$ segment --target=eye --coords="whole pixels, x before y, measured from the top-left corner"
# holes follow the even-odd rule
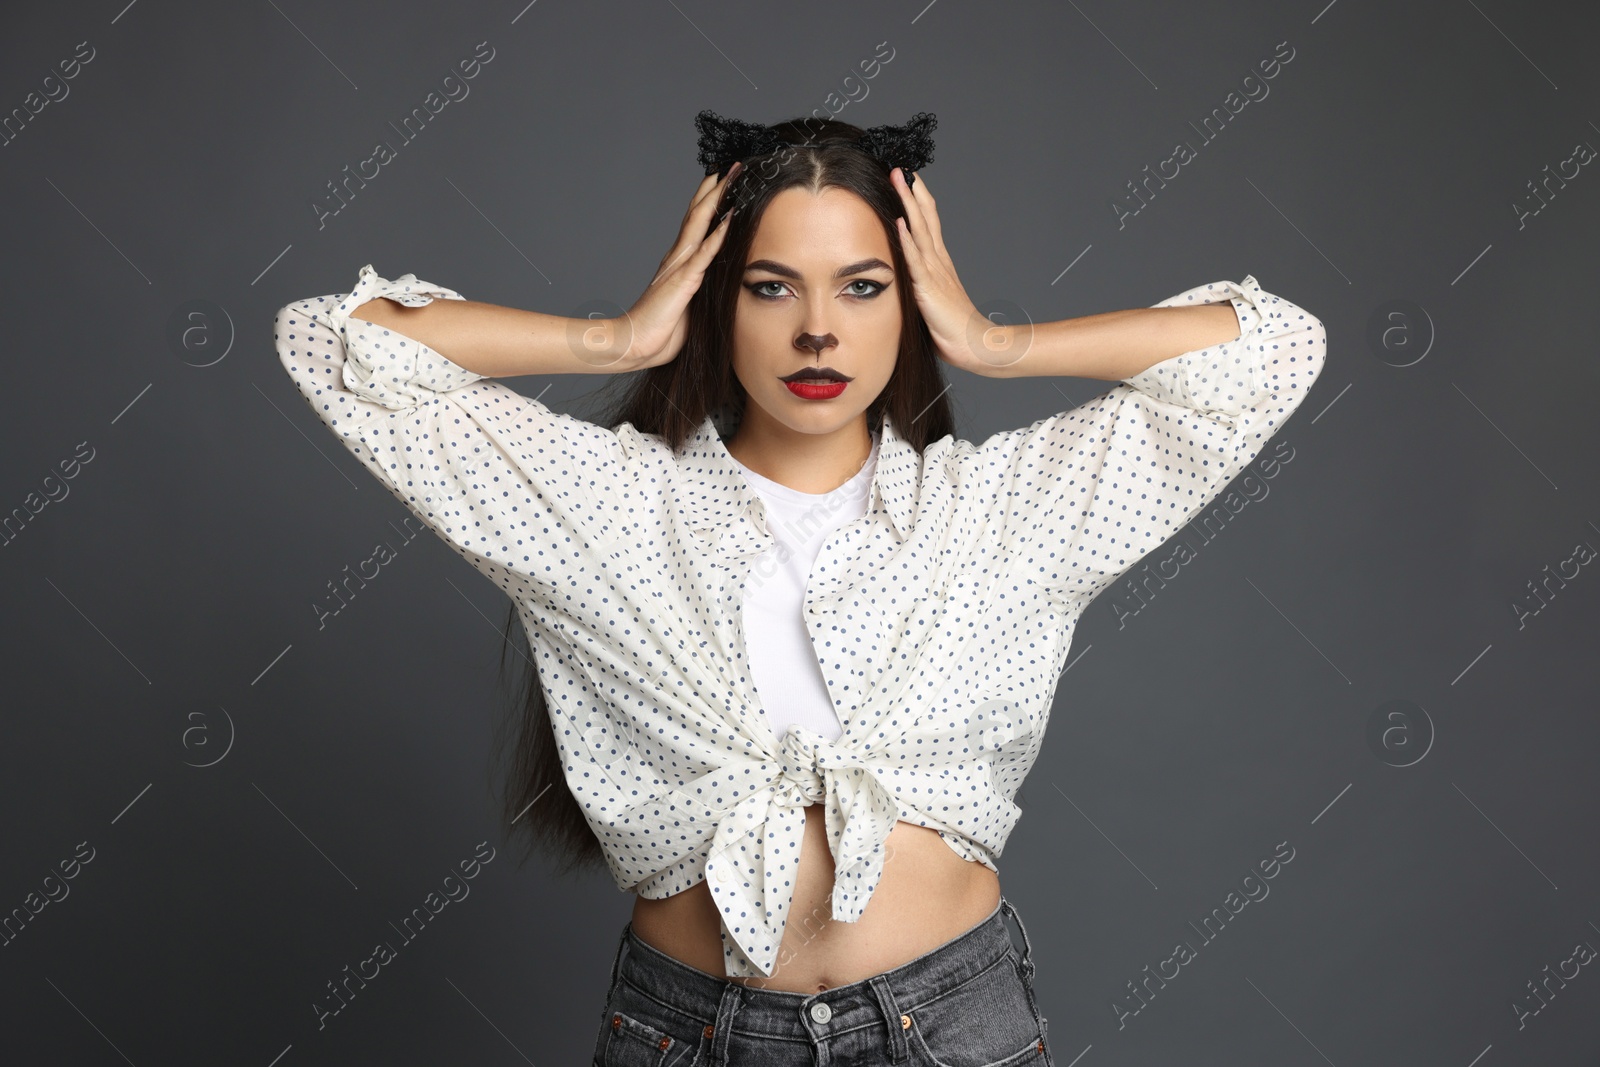
[[[782,293],[771,293],[762,291],[765,286],[773,286],[784,287],[784,283],[769,280],[746,284],[746,288],[759,298],[766,300],[781,299]]]
[[[871,286],[870,290],[864,293],[859,292],[851,294],[865,299],[870,299],[876,296],[887,288],[885,284],[865,279],[858,279],[850,283],[851,286],[858,285],[862,285]]]

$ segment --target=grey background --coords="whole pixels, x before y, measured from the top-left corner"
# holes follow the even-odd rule
[[[87,39],[95,56],[0,152],[6,381],[0,515],[61,491],[0,548],[6,611],[1,915],[22,907],[83,841],[95,857],[0,948],[0,998],[7,1063],[586,1063],[628,898],[603,875],[568,881],[512,864],[486,786],[504,599],[433,535],[398,537],[406,512],[305,408],[272,351],[272,315],[293,298],[349,291],[362,264],[451,286],[471,298],[569,315],[592,299],[628,306],[650,278],[698,181],[692,116],[703,107],[762,122],[810,112],[885,40],[895,56],[839,116],[863,126],[937,113],[937,160],[926,172],[957,269],[978,302],[1010,301],[1040,321],[1150,304],[1197,284],[1249,274],[1326,322],[1329,361],[1311,397],[1280,433],[1294,455],[1212,543],[1185,530],[1200,554],[1138,614],[1119,621],[1111,589],[1085,614],[1002,867],[1004,889],[1029,926],[1057,1064],[1595,1064],[1600,1051],[1600,975],[1591,963],[1520,1027],[1512,1005],[1583,942],[1599,946],[1594,648],[1600,579],[1588,565],[1520,628],[1512,604],[1581,542],[1600,547],[1595,478],[1597,176],[1589,165],[1522,225],[1512,204],[1581,140],[1600,147],[1592,9],[1490,0],[1226,5],[719,2],[183,5],[112,2],[12,9],[0,45],[0,114],[9,114]],[[322,229],[310,204],[484,40],[496,51],[469,87]],[[323,1030],[311,1006],[483,841],[499,856]],[[953,381],[963,437],[977,439],[1091,399],[1107,382],[1023,383],[964,375]],[[1295,55],[1210,145],[1191,129],[1285,40]],[[1191,929],[1283,841],[1295,856],[1212,942]],[[381,539],[399,556],[320,632],[311,605]],[[1110,203],[1185,138],[1198,157],[1120,229]],[[1198,955],[1135,1016],[1112,1007],[1183,938]],[[517,381],[557,409],[585,415],[600,377]],[[174,318],[195,299],[215,305],[185,346],[167,339]],[[1396,699],[1414,707],[1382,744],[1368,740],[1374,714]],[[1413,302],[1384,346],[1367,341],[1374,318],[1393,300]],[[94,458],[51,482],[83,441]]]

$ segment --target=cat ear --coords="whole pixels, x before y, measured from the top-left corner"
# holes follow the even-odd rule
[[[698,146],[698,161],[707,174],[722,173],[736,161],[767,153],[775,149],[780,142],[776,134],[761,124],[725,117],[707,109],[697,115],[695,121],[699,133]]]
[[[932,162],[934,145],[931,134],[937,125],[936,115],[922,111],[904,124],[897,125],[887,124],[872,127],[865,131],[860,143],[861,147],[876,157],[888,168],[902,167],[909,186],[914,183],[914,171]]]

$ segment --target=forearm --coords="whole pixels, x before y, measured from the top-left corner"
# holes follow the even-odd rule
[[[1230,301],[1211,304],[1127,309],[1031,325],[997,327],[1010,337],[993,337],[994,342],[1007,342],[1010,351],[1022,350],[1023,355],[1010,362],[999,356],[986,363],[991,369],[981,372],[994,377],[1064,376],[1116,381],[1125,380],[1166,359],[1239,338],[1239,323]],[[995,353],[1009,350],[992,343]]]
[[[416,340],[465,369],[490,378],[567,373],[609,373],[637,369],[625,356],[626,336],[613,320],[583,320],[469,300],[437,299],[419,307],[407,307],[384,297],[365,302],[350,312],[351,318],[364,320]]]

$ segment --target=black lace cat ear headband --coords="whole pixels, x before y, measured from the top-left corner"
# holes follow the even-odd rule
[[[790,142],[770,127],[721,116],[708,109],[700,112],[695,120],[699,133],[698,160],[708,174],[723,174],[735,162],[767,155],[783,147],[821,147],[825,142]],[[937,122],[935,115],[923,111],[902,125],[878,125],[865,130],[857,145],[889,168],[902,167],[909,187],[915,182],[914,172],[933,161],[934,144],[930,135]]]

